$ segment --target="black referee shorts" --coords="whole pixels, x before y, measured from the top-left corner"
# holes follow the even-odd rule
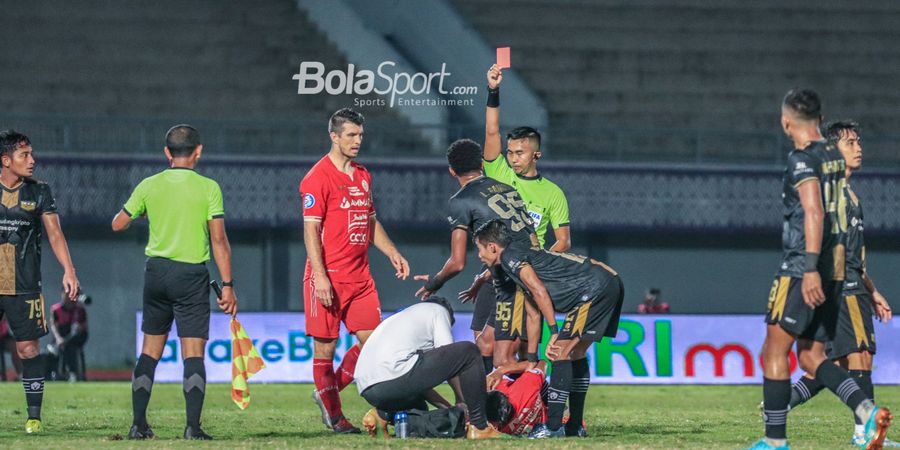
[[[169,333],[174,319],[176,325],[179,338],[197,338],[208,339],[209,332],[210,306],[209,272],[204,264],[190,264],[152,256],[147,261],[144,279],[142,333],[152,335],[164,335]]]

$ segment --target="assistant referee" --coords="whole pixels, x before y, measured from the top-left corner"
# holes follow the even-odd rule
[[[184,370],[183,388],[186,406],[187,425],[184,434],[185,439],[212,440],[201,428],[200,421],[206,383],[204,352],[209,330],[210,306],[209,273],[204,263],[209,259],[210,241],[223,284],[222,298],[217,303],[225,313],[235,315],[237,308],[231,269],[231,250],[225,230],[223,200],[219,185],[213,180],[199,174],[194,170],[203,151],[199,132],[191,125],[175,125],[167,132],[165,153],[171,167],[140,182],[112,223],[113,231],[119,232],[128,228],[133,220],[146,215],[149,221],[149,240],[145,252],[148,257],[144,279],[142,331],[144,335],[142,352],[134,369],[132,391],[134,420],[128,435],[128,439],[147,439],[155,436],[146,419],[146,411],[150,398],[156,366],[162,355],[168,334],[174,319],[181,342]]]

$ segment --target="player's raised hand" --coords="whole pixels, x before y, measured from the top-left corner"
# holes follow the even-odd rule
[[[816,308],[824,302],[825,298],[824,291],[823,293],[821,278],[818,272],[807,272],[803,274],[802,285],[802,294],[805,304],[812,309]]]
[[[233,317],[237,314],[237,302],[233,287],[229,286],[224,286],[222,289],[222,296],[216,299],[218,306],[222,309],[224,313],[231,315]]]
[[[428,290],[423,285],[414,295],[421,300],[425,300],[434,293]],[[412,278],[417,281],[424,281],[427,283],[431,275],[425,274],[423,275],[416,275]]]
[[[478,292],[485,281],[481,274],[477,274],[474,279],[472,285],[467,289],[458,293],[458,298],[462,303],[466,303],[471,301],[474,302],[477,297]]]
[[[493,89],[497,89],[502,81],[502,72],[498,65],[493,64],[487,73],[488,88]]]
[[[882,322],[886,323],[892,319],[892,311],[887,301],[881,293],[877,291],[872,293],[872,300],[876,317]]]
[[[326,274],[316,274],[313,279],[313,283],[315,287],[314,296],[326,308],[332,306],[333,295],[332,286]]]
[[[409,265],[406,259],[398,252],[392,254],[389,258],[390,262],[396,270],[396,276],[398,279],[405,280],[408,278],[410,272]]]

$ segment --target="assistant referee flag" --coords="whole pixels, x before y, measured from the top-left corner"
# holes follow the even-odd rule
[[[236,319],[232,319],[230,325],[232,340],[232,399],[242,410],[246,409],[250,402],[248,379],[265,367],[265,363],[255,348],[250,338],[242,326]]]

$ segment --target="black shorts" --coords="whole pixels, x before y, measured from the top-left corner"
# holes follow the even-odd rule
[[[178,336],[182,338],[197,338],[208,339],[210,312],[210,297],[209,274],[205,264],[193,264],[178,262],[164,258],[152,257],[147,260],[143,296],[143,309],[142,332],[151,335],[165,335],[169,333],[174,319],[177,325]]]
[[[527,340],[526,320],[527,320],[525,309],[526,293],[514,283],[511,282],[497,287],[496,295],[497,297],[495,313],[493,317],[493,323],[489,322],[489,324],[494,326],[494,335],[495,341],[509,341],[517,339]]]
[[[774,281],[769,297],[766,316],[766,324],[779,324],[781,328],[797,337],[823,342],[832,341],[835,335],[839,313],[839,301],[842,289],[842,282],[833,280],[823,280],[822,285],[826,300],[819,306],[813,309],[809,307],[804,303],[802,295],[802,278],[795,278],[787,276],[778,276]]]
[[[483,283],[477,294],[470,329],[477,332],[481,332],[484,328],[486,324],[490,323],[493,327],[493,316],[495,312],[496,298],[495,290],[492,283]]]
[[[840,302],[840,311],[838,319],[836,332],[834,338],[827,346],[827,352],[829,359],[838,359],[853,353],[866,351],[872,354],[876,354],[876,347],[873,318],[874,311],[871,295],[866,293],[842,295]]]
[[[45,314],[44,299],[41,294],[26,294],[22,295],[0,295],[0,320],[5,317],[16,340],[20,342],[37,340],[48,334],[48,326]]]
[[[590,302],[585,302],[568,311],[558,337],[559,340],[569,340],[577,337],[582,340],[598,342],[604,337],[616,337],[622,307],[624,300],[624,285],[619,277],[615,276]]]

